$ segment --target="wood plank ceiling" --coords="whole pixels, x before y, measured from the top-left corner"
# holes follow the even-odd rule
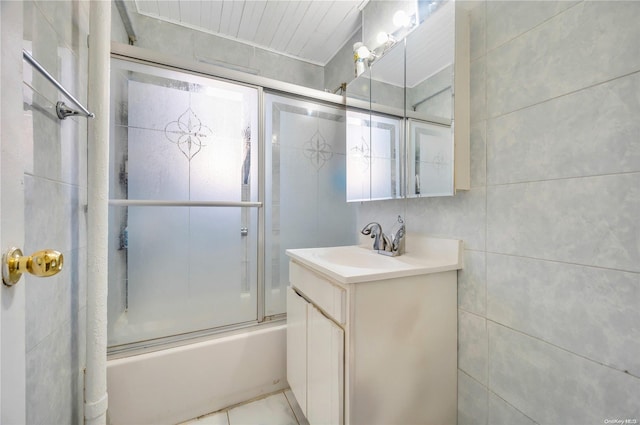
[[[355,33],[361,26],[361,9],[369,0],[174,0],[136,0],[135,4],[139,13],[263,48],[323,66],[332,58],[335,54]]]

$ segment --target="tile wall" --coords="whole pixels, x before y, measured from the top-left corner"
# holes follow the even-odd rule
[[[86,239],[87,165],[87,118],[71,118],[61,121],[56,117],[55,102],[65,99],[53,86],[25,62],[24,67],[24,120],[22,124],[27,158],[24,177],[25,199],[25,253],[47,248],[57,249],[64,254],[64,269],[59,275],[45,279],[28,276],[22,283],[26,288],[26,421],[30,424],[83,423],[83,372],[85,361],[86,287],[87,244]],[[38,1],[24,0],[23,4],[24,46],[64,86],[83,103],[87,105],[87,39],[89,23],[89,1]]]
[[[459,327],[458,424],[601,424],[608,420],[640,419],[640,275],[640,75],[640,3],[620,1],[518,1],[481,1],[471,3],[471,138],[471,190],[452,197],[362,204],[359,210],[359,224],[375,219],[390,225],[399,212],[405,212],[408,231],[465,240],[465,268],[459,274]]]

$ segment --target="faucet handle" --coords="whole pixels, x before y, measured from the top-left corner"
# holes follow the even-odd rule
[[[377,237],[376,236],[375,230],[377,226],[378,231],[381,233],[382,229],[379,223],[375,222],[371,222],[365,226],[361,231],[361,234],[366,235],[371,235],[371,238]]]
[[[403,223],[398,230],[393,236],[392,245],[392,250],[397,252],[400,248],[401,242],[404,237],[406,233],[405,225]]]

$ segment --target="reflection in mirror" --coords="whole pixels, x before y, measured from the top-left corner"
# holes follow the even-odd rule
[[[364,112],[349,110],[347,114],[347,202],[357,201],[391,199],[401,197],[401,170],[400,139],[402,120],[398,118]]]
[[[371,63],[370,72],[370,95],[369,99],[372,104],[379,104],[398,109],[399,114],[404,115],[405,70],[405,43],[402,41],[397,43],[388,51],[383,56]]]
[[[453,68],[455,48],[455,4],[452,0],[440,3],[439,7],[431,13],[423,23],[406,37],[406,108],[408,116],[419,117],[424,120],[448,123],[453,119],[453,82],[454,72]]]
[[[453,160],[454,152],[450,127],[417,120],[409,118],[409,143],[407,148],[411,159],[407,165],[407,184],[409,195],[416,197],[450,196],[454,194],[453,181]]]

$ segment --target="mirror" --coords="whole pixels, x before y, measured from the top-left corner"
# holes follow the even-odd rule
[[[358,76],[348,84],[346,94],[348,98],[367,101],[370,120],[360,120],[364,131],[373,131],[372,123],[384,114],[402,121],[401,137],[396,148],[399,155],[397,168],[400,187],[392,197],[453,196],[456,189],[468,189],[468,39],[468,23],[453,0],[437,1],[407,1],[369,2],[363,11],[362,46],[377,46],[362,53],[361,46],[354,46],[355,72]],[[380,183],[380,175],[394,175],[390,170],[379,170],[370,177],[370,200],[377,199],[373,194],[382,192],[372,187]],[[400,10],[409,20],[408,26],[397,28],[392,22]],[[358,61],[364,54],[364,67],[358,68]],[[347,201],[364,200],[361,195]],[[384,182],[385,188],[398,182]],[[346,139],[357,133],[353,128]],[[455,92],[459,102],[453,101]],[[373,140],[372,132],[367,140]]]
[[[348,201],[358,201],[392,199],[401,197],[401,160],[400,145],[402,126],[402,119],[369,112],[363,112],[347,110],[347,197]]]

